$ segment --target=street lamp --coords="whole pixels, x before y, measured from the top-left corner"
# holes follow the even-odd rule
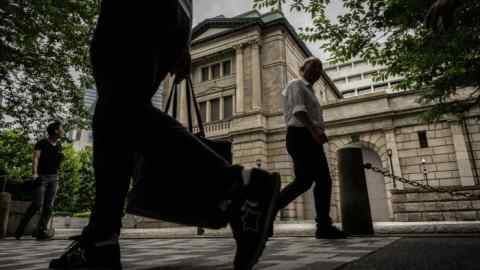
[[[392,159],[393,152],[391,148],[387,149],[387,154],[389,158],[390,165],[390,169],[392,177],[393,187],[395,189],[397,188],[394,172],[393,164]]]
[[[262,162],[259,158],[258,160],[257,158],[256,163],[257,168],[261,168]]]
[[[426,183],[426,185],[429,185],[428,180],[428,175],[426,167],[426,161],[423,157],[421,161],[422,163],[423,171],[424,179]]]

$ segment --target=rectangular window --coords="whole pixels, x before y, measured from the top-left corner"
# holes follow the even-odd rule
[[[330,74],[330,73],[338,71],[337,70],[335,66],[333,67],[325,68],[324,70],[325,72]]]
[[[339,66],[339,70],[341,71],[345,71],[353,69],[352,68],[352,64],[350,63],[348,64],[346,64]]]
[[[355,67],[360,66],[366,63],[362,60],[358,60],[360,61],[355,61],[353,64]]]
[[[207,103],[205,102],[201,102],[200,104],[199,102],[200,109],[200,113],[202,120],[202,122],[206,122],[207,118],[206,119],[207,113]]]
[[[202,82],[210,80],[209,79],[209,67],[203,67],[201,70],[201,75],[202,77],[201,76],[202,81],[201,79]]]
[[[231,61],[229,60],[224,62],[223,63],[223,76],[227,76],[231,75]]]
[[[356,76],[352,76],[348,77],[348,79],[349,83],[361,80],[361,75],[354,75]]]
[[[220,77],[220,65],[218,62],[217,64],[213,64],[211,67],[212,73],[212,79],[219,79]]]
[[[369,79],[373,80],[374,76],[378,73],[375,71],[373,72],[365,73],[364,76],[365,79]]]
[[[360,88],[358,90],[358,95],[361,95],[371,93],[372,91],[370,86],[366,87]]]
[[[418,131],[418,136],[421,149],[422,148],[426,148],[430,147],[428,145],[427,132],[425,131]]]
[[[82,137],[82,131],[80,130],[78,130],[76,134],[76,138],[75,139],[76,141],[80,141]]]
[[[341,79],[337,79],[333,81],[335,84],[345,84],[346,82],[345,78],[339,78]]]
[[[348,90],[343,92],[342,93],[344,98],[353,97],[356,95],[355,92],[355,90]]]
[[[211,121],[219,121],[220,119],[220,99],[216,98],[218,99],[215,99],[211,100]]]
[[[231,96],[226,96],[228,97],[224,97],[224,119],[228,119],[232,117],[233,115],[233,97]]]
[[[377,92],[384,91],[388,89],[388,84],[386,83],[382,84],[376,85],[374,87],[374,91]]]

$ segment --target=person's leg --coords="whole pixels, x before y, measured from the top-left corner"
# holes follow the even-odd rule
[[[330,216],[330,210],[332,190],[332,181],[326,156],[322,146],[318,146],[314,157],[311,159],[315,161],[316,172],[318,173],[315,178],[314,195],[315,207],[317,215],[316,220],[317,225],[316,238],[321,239],[330,239],[345,238],[349,235],[333,226],[332,225],[332,220]]]
[[[44,182],[45,180],[45,192],[42,212],[40,218],[39,222],[38,227],[37,239],[45,239],[49,238],[54,235],[48,235],[48,224],[52,214],[56,195],[57,191],[58,181],[58,176],[53,176],[45,177]]]
[[[97,103],[93,125],[94,146],[93,157],[93,161],[95,176],[95,200],[89,224],[85,233],[97,241],[103,241],[119,235],[121,226],[121,220],[123,216],[125,198],[129,188],[133,167],[133,153],[131,145],[131,138],[123,135],[129,133],[121,126],[125,126],[128,130],[128,126],[122,125],[121,121],[129,121],[114,111],[110,111],[101,103]]]
[[[15,238],[19,239],[23,236],[25,229],[28,225],[30,221],[36,213],[40,210],[41,210],[44,199],[45,191],[46,189],[44,181],[42,184],[37,187],[33,192],[32,202],[31,204],[22,218],[17,229],[15,233]]]
[[[287,132],[286,142],[287,146],[287,150],[293,161],[294,169],[295,179],[284,188],[282,190],[279,196],[279,199],[277,203],[277,209],[280,210],[284,208],[295,199],[309,189],[312,185],[315,178],[315,171],[314,162],[312,162],[311,153],[312,144],[309,142],[311,135],[309,135],[307,130],[296,128],[289,128]]]
[[[321,228],[330,227],[332,223],[330,215],[330,211],[332,188],[332,182],[329,169],[328,163],[325,155],[323,149],[319,146],[317,158],[316,156],[317,163],[316,167],[319,175],[315,179],[315,183],[313,191],[314,195],[315,206],[316,212],[316,219],[317,227]]]

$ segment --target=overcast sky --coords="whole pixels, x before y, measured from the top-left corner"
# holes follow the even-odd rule
[[[204,20],[205,19],[223,15],[227,17],[232,17],[253,9],[253,0],[194,0],[194,25]],[[283,11],[290,23],[298,30],[298,28],[312,25],[311,24],[311,19],[309,15],[297,12],[290,12],[290,7],[284,4]],[[341,11],[341,1],[337,0],[333,0],[327,11],[330,17],[334,17]],[[315,56],[320,57],[322,61],[326,61],[326,56],[319,48],[318,44],[307,44]],[[265,10],[261,12],[264,13],[269,10]]]

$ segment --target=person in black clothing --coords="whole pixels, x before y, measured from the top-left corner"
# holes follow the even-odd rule
[[[32,167],[32,177],[41,183],[33,190],[33,198],[32,203],[23,217],[15,233],[15,238],[20,239],[23,235],[26,227],[34,215],[40,210],[42,210],[35,235],[38,240],[50,239],[52,235],[48,233],[47,228],[48,223],[51,217],[52,212],[57,191],[58,181],[58,171],[61,163],[64,157],[62,151],[62,146],[58,140],[64,136],[64,131],[60,122],[55,122],[48,125],[47,129],[48,137],[37,142],[34,148]]]
[[[194,206],[210,195],[196,192],[199,186],[208,183],[212,188],[212,194],[222,193],[225,197],[224,205],[237,245],[234,266],[236,270],[250,270],[258,260],[264,248],[268,230],[274,218],[274,205],[280,184],[279,176],[259,169],[246,170],[239,166],[232,166],[191,134],[177,121],[152,105],[151,99],[168,73],[175,74],[175,81],[179,82],[188,76],[191,70],[190,41],[192,18],[192,0],[182,0],[144,1],[140,3],[128,1],[102,0],[100,14],[91,46],[91,58],[98,95],[93,122],[94,150],[94,164],[96,184],[96,197],[89,224],[61,257],[50,262],[50,268],[57,269],[93,268],[112,269],[121,269],[120,250],[118,241],[125,200],[136,163],[135,155],[141,154],[145,160],[157,164],[156,168],[162,171],[162,188],[185,198],[185,205]],[[173,209],[179,210],[180,206],[171,205]]]
[[[287,129],[286,144],[287,150],[293,160],[294,166],[295,179],[281,191],[277,204],[277,210],[282,209],[307,190],[315,183],[314,190],[314,197],[316,213],[316,221],[317,225],[316,238],[346,238],[347,234],[333,226],[329,213],[332,188],[332,182],[326,157],[322,146],[329,140],[326,135],[322,109],[313,89],[313,85],[320,79],[323,69],[321,61],[317,58],[312,57],[305,60],[300,70],[302,78],[290,81],[282,93],[284,106],[284,116]],[[273,226],[270,232],[273,236]]]

